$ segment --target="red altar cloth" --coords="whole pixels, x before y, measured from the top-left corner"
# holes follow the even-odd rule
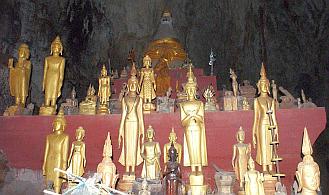
[[[52,127],[53,116],[17,116],[13,117],[0,117],[0,147],[7,155],[9,162],[9,166],[17,168],[41,169],[43,160],[45,139],[47,134],[51,133]],[[311,108],[309,109],[281,109],[277,111],[277,118],[279,126],[280,140],[279,155],[284,159],[280,165],[281,171],[287,175],[283,180],[286,186],[291,186],[294,178],[294,174],[298,163],[301,159],[301,145],[303,129],[306,125],[311,140],[313,144],[316,139],[324,128],[326,123],[326,116],[324,108]],[[213,186],[214,182],[214,170],[211,165],[214,163],[224,170],[231,170],[232,146],[236,142],[235,135],[239,127],[242,126],[246,133],[246,142],[251,143],[251,131],[253,119],[253,111],[238,111],[236,112],[218,112],[206,113],[205,117],[208,155],[208,167],[204,168],[207,183]],[[82,126],[86,131],[85,141],[86,145],[87,166],[87,170],[95,171],[98,163],[102,160],[102,149],[108,131],[110,131],[112,140],[114,161],[118,169],[119,174],[122,174],[124,169],[118,162],[121,149],[118,149],[118,130],[121,116],[117,114],[105,116],[84,116],[80,115],[72,116],[66,116],[67,124],[66,132],[70,135],[70,143],[75,140],[74,133],[76,128]],[[182,144],[183,132],[178,112],[174,113],[156,113],[145,116],[145,131],[149,125],[152,125],[156,132],[156,140],[160,142],[161,147],[168,142],[168,136],[172,126],[175,128],[178,138],[178,142]],[[190,170],[188,167],[184,169],[184,177],[186,179]],[[141,164],[137,169],[137,175],[139,175],[142,167]],[[253,148],[253,157],[255,157],[255,151]],[[162,162],[163,156],[160,157]]]

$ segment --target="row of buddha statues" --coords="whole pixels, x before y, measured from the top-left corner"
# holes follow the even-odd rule
[[[105,142],[102,162],[97,166],[97,171],[101,176],[101,182],[111,189],[115,188],[124,192],[131,192],[140,179],[136,177],[136,166],[143,164],[141,175],[142,180],[139,195],[153,194],[152,189],[161,189],[165,194],[179,194],[206,195],[208,187],[204,174],[203,167],[208,166],[205,121],[204,117],[205,107],[203,102],[196,99],[197,81],[191,65],[189,66],[185,88],[187,99],[180,103],[180,116],[181,124],[184,130],[183,146],[176,142],[177,138],[173,130],[169,135],[170,142],[164,146],[163,152],[165,165],[163,173],[160,165],[161,151],[160,144],[155,141],[155,132],[151,125],[147,128],[144,142],[144,124],[143,113],[144,104],[149,104],[151,99],[145,100],[137,93],[140,83],[136,77],[137,73],[135,67],[131,71],[127,86],[128,91],[126,96],[122,99],[122,110],[120,126],[118,128],[118,144],[121,151],[118,162],[124,167],[124,172],[117,183],[119,176],[116,171],[116,167],[112,160],[112,146],[109,134]],[[259,80],[257,84],[259,95],[254,101],[254,120],[252,130],[252,144],[244,143],[245,132],[240,128],[236,136],[238,143],[233,146],[232,166],[239,183],[239,194],[254,195],[277,194],[286,194],[280,180],[285,175],[280,172],[279,165],[283,159],[278,155],[279,139],[279,128],[276,118],[276,101],[269,94],[270,83],[266,76],[265,67],[262,63]],[[76,131],[76,141],[72,142],[72,147],[69,153],[69,136],[64,133],[66,125],[63,108],[58,114],[53,124],[53,132],[47,136],[45,149],[44,162],[42,169],[48,183],[56,193],[60,193],[64,175],[60,172],[55,172],[54,168],[68,171],[78,176],[83,176],[86,161],[85,151],[89,147],[84,144],[83,139],[86,130],[79,127]],[[306,195],[316,194],[320,184],[320,174],[319,167],[312,157],[312,146],[305,127],[302,147],[303,161],[298,164],[296,176],[301,194]],[[187,183],[182,181],[180,166],[182,160],[183,166],[191,167]],[[251,155],[251,144],[256,150],[255,162],[262,167],[261,171],[256,170],[254,161]],[[153,85],[145,86],[143,90],[150,89]],[[151,189],[147,189],[147,184],[152,185]],[[74,186],[74,181],[68,181],[72,183],[69,187]]]

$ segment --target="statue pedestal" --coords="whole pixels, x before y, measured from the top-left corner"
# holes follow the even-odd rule
[[[146,114],[150,114],[152,110],[153,112],[155,109],[155,105],[151,103],[145,103],[147,104],[143,104],[143,113]]]
[[[231,172],[220,171],[222,172],[217,171],[215,174],[215,180],[217,189],[215,194],[218,195],[234,195],[233,189],[236,179],[235,173]]]
[[[84,105],[80,103],[79,110],[79,114],[84,115],[95,115],[96,113],[96,104]]]
[[[50,115],[54,115],[56,114],[56,110],[55,106],[51,107],[53,106],[41,106],[39,111],[39,115],[43,115],[45,116]]]
[[[118,184],[117,189],[121,191],[127,192],[132,190],[133,184],[135,180],[135,175],[125,175],[124,173],[122,180],[119,180]]]
[[[265,181],[264,182],[264,186],[265,194],[268,195],[275,195],[275,187],[277,186],[275,186],[277,182],[277,178],[275,177],[270,176],[272,175],[266,174],[264,176]]]
[[[108,106],[103,104],[104,105],[100,105],[97,111],[97,114],[102,115],[110,114],[110,112],[108,108]]]
[[[208,112],[212,112],[217,111],[216,104],[212,102],[205,102],[205,111]]]
[[[163,195],[162,189],[162,185],[161,180],[147,180],[148,186],[148,190],[151,194],[152,195]],[[142,186],[143,178],[137,178],[135,182],[133,183],[132,192],[137,195],[140,190],[142,190]]]
[[[189,177],[190,184],[186,185],[186,190],[187,194],[196,195],[206,195],[208,185],[204,185],[204,175],[202,174],[195,174],[191,173]]]

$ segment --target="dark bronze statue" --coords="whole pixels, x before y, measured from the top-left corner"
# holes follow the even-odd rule
[[[181,176],[181,171],[179,163],[177,162],[177,158],[178,156],[177,151],[173,144],[171,144],[171,147],[170,147],[168,152],[169,160],[166,164],[164,172],[164,191],[166,195],[176,195],[181,194],[181,183],[182,185]]]

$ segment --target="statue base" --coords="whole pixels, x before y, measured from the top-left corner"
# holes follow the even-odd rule
[[[206,102],[205,105],[205,111],[208,112],[212,112],[217,111],[217,108],[215,103],[211,102]]]
[[[163,195],[161,180],[147,180],[148,186],[148,190],[151,194],[152,195]],[[142,186],[143,178],[137,178],[133,185],[132,190],[132,191],[134,194],[138,194],[139,191],[142,190]]]
[[[265,181],[264,182],[264,186],[265,194],[268,195],[275,195],[275,191],[277,180],[277,178],[272,176],[273,175],[267,174],[265,174],[264,177]]]
[[[79,114],[84,115],[96,115],[96,105],[82,105],[80,104],[79,110]]]
[[[119,180],[117,188],[119,190],[125,192],[131,191],[135,180],[135,175],[125,175],[124,173],[122,180]]]
[[[204,176],[201,172],[201,174],[197,174],[191,173],[189,177],[190,184],[186,185],[186,190],[187,194],[196,195],[206,195],[207,191],[207,185],[204,185]]]
[[[55,106],[41,106],[39,111],[39,115],[43,115],[45,116],[50,115],[54,115],[56,114],[56,110]]]
[[[22,115],[24,110],[23,106],[19,105],[14,105],[9,107],[8,107],[3,114],[3,116],[9,116]]]
[[[108,106],[103,104],[104,105],[100,105],[97,111],[98,116],[99,115],[103,115],[110,114],[110,112],[108,108]]]
[[[153,112],[155,109],[155,105],[151,103],[145,103],[147,104],[143,104],[143,113],[146,114],[150,114],[152,110]]]
[[[236,178],[235,173],[231,172],[221,171],[217,171],[215,174],[215,179],[216,187],[217,189],[215,194],[218,195],[234,195],[233,188],[235,184]]]

